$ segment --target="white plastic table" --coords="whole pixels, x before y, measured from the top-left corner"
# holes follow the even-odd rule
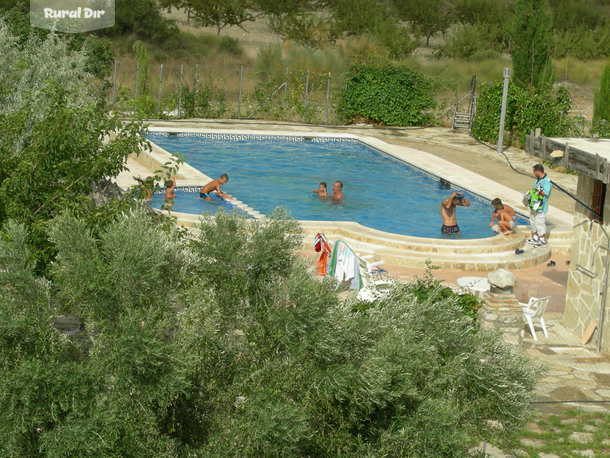
[[[486,292],[490,290],[490,285],[486,277],[462,277],[457,280],[458,286],[464,291],[473,293],[478,294]]]

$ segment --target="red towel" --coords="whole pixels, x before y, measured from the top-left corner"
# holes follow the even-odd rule
[[[332,249],[326,237],[321,233],[317,233],[314,239],[313,247],[316,252],[320,252],[320,256],[317,262],[317,269],[318,275],[323,276],[327,275],[328,269],[328,265],[332,251]]]

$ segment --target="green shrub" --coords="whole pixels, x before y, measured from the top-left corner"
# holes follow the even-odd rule
[[[581,59],[593,59],[602,58],[610,56],[610,28],[606,27],[599,27],[595,29],[572,29],[564,31],[557,31],[554,33],[553,56],[559,58],[569,56]]]
[[[232,37],[228,36],[222,36],[218,44],[218,47],[220,51],[231,55],[238,56],[242,54],[242,49],[240,45],[238,40]]]
[[[444,45],[437,50],[436,54],[440,57],[446,57],[479,60],[498,57],[501,46],[498,42],[501,31],[497,30],[494,32],[488,25],[478,24],[465,24],[458,27],[450,33],[449,37]]]
[[[147,143],[141,135],[142,125],[137,122],[123,122],[118,114],[110,113],[104,102],[103,84],[88,71],[89,59],[85,50],[70,50],[68,40],[49,34],[43,41],[31,38],[22,43],[10,33],[4,21],[0,19],[0,138],[0,223],[12,219],[24,225],[28,229],[29,243],[40,271],[45,271],[54,257],[54,250],[48,239],[46,232],[48,221],[66,209],[70,209],[90,222],[92,228],[101,226],[107,214],[122,210],[115,202],[105,205],[91,199],[92,187],[124,170],[127,155],[141,150]]]
[[[387,23],[380,25],[374,34],[375,37],[378,42],[387,49],[390,57],[396,59],[400,59],[411,55],[418,45],[417,39],[412,38],[409,32],[406,28],[387,22]]]
[[[593,131],[601,137],[605,138],[610,137],[610,62],[605,67],[600,83],[599,89],[595,92],[593,123]]]
[[[427,78],[420,74],[403,67],[397,66],[374,67],[370,66],[355,66],[347,77],[345,87],[342,93],[338,111],[345,121],[350,122],[362,118],[370,121],[387,125],[410,126],[429,124],[431,118],[429,111],[436,105],[431,93],[431,83]]]
[[[505,128],[513,137],[523,142],[525,135],[529,134],[532,129],[541,128],[543,134],[547,136],[568,136],[576,134],[576,123],[568,114],[571,107],[571,100],[568,91],[562,87],[556,90],[544,90],[538,91],[530,88],[526,89],[511,83],[509,88],[508,103]],[[472,130],[473,137],[483,141],[496,142],[498,137],[502,91],[502,83],[483,84],[480,89],[476,113]],[[511,138],[507,136],[507,142],[511,142]]]

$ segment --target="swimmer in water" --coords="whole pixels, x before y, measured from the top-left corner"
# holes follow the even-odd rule
[[[337,180],[333,185],[333,192],[332,199],[334,203],[342,203],[344,199],[343,187],[343,183],[341,181]]]
[[[453,192],[448,199],[444,200],[440,206],[440,211],[442,219],[442,223],[441,232],[444,234],[456,234],[460,232],[460,229],[457,222],[456,208],[457,206],[468,207],[472,204],[464,197],[464,195],[458,192]]]
[[[175,197],[176,199],[176,185],[175,181],[170,179],[170,180],[166,181],[165,186],[166,187],[164,195],[165,202],[163,208],[164,209],[169,211],[173,208],[174,202]]]
[[[325,182],[321,182],[318,189],[311,191],[315,194],[317,194],[320,199],[326,199],[328,195],[327,192],[327,185]]]

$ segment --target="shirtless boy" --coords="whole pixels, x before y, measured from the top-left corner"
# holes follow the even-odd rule
[[[460,230],[457,222],[456,207],[459,206],[469,207],[471,204],[461,193],[453,192],[450,197],[442,202],[440,207],[440,211],[443,223],[441,230],[442,234],[456,234],[460,232]]]
[[[508,205],[503,203],[498,197],[490,202],[494,208],[491,218],[490,226],[495,230],[500,232],[505,235],[514,233],[515,219],[517,215],[514,209]],[[495,220],[497,220],[497,227],[493,227],[496,225]]]
[[[342,182],[338,180],[333,185],[333,192],[332,199],[335,203],[339,203],[343,201],[344,197],[343,190],[343,184]]]
[[[318,189],[311,191],[316,194],[317,194],[320,199],[326,199],[327,197],[327,185],[325,182],[321,182]]]
[[[222,191],[221,186],[228,182],[229,178],[227,174],[222,174],[218,179],[214,180],[203,186],[200,190],[200,198],[207,200],[212,200],[210,193],[215,191],[219,198],[229,198],[230,196]]]

